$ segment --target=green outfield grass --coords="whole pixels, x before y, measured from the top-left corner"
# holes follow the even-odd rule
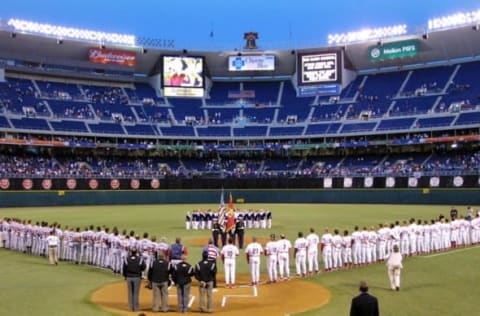
[[[477,282],[479,276],[480,248],[473,247],[450,252],[439,256],[407,258],[404,263],[401,292],[390,291],[385,266],[380,264],[367,267],[318,275],[309,279],[328,288],[332,293],[331,302],[319,310],[307,312],[301,315],[348,315],[351,298],[356,295],[358,282],[363,279],[368,281],[372,293],[379,298],[381,315],[413,315],[417,316],[442,315],[478,315],[477,298],[480,292]],[[44,258],[31,257],[7,250],[0,249],[1,276],[0,281],[0,315],[109,315],[89,302],[90,293],[103,285],[121,280],[108,271],[99,269],[62,263],[57,267],[49,266]],[[184,226],[185,212],[197,208],[218,208],[217,204],[207,205],[148,205],[80,207],[12,208],[0,209],[0,217],[15,217],[37,221],[59,222],[64,225],[82,228],[87,225],[105,225],[122,229],[134,230],[138,233],[148,232],[152,235],[167,237],[170,243],[178,235],[188,244],[192,239],[211,236],[209,231],[185,231]],[[270,208],[273,213],[273,228],[269,230],[247,230],[247,241],[252,235],[267,238],[271,232],[284,233],[293,241],[299,230],[305,232],[313,226],[320,236],[325,227],[351,230],[355,226],[376,226],[380,223],[413,218],[429,219],[435,218],[441,213],[448,216],[450,206],[399,205],[313,204],[236,204],[240,208]],[[189,261],[193,263],[200,260],[200,247],[189,247],[190,253]],[[238,273],[248,273],[243,252],[238,261]],[[263,278],[266,278],[264,259],[262,261]],[[462,214],[467,206],[457,206]]]

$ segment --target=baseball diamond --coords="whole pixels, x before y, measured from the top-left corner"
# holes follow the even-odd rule
[[[274,284],[260,284],[257,288],[259,294],[255,297],[252,292],[254,287],[249,286],[249,277],[242,274],[239,278],[239,287],[232,289],[226,289],[223,282],[218,283],[219,287],[214,294],[214,314],[234,316],[255,315],[260,311],[265,315],[277,315],[294,314],[318,308],[328,303],[332,294],[323,286],[301,279],[292,279],[291,281]],[[107,311],[122,315],[131,315],[136,313],[128,312],[128,305],[124,298],[126,290],[126,285],[122,282],[108,285],[97,290],[91,295],[91,301]],[[151,310],[151,292],[144,289],[141,293],[139,311],[149,315],[156,315]],[[173,286],[170,290],[170,308],[171,314],[176,315],[176,291]],[[196,300],[189,311],[194,312],[198,311]],[[194,297],[198,292],[197,287],[193,286],[191,293]],[[222,301],[225,296],[230,297],[222,307]],[[219,275],[219,280],[223,280],[223,275]]]

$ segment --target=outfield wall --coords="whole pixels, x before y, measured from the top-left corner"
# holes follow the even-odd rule
[[[237,206],[241,202],[248,203],[372,203],[395,204],[440,204],[463,205],[480,205],[480,188],[458,189],[451,188],[425,189],[360,189],[355,189],[238,189],[226,190],[227,194],[232,193]],[[63,191],[46,190],[23,191],[0,191],[0,207],[54,206],[87,205],[112,205],[135,204],[162,204],[185,203],[198,204],[202,203],[213,204],[219,204],[221,189],[203,190],[183,189],[185,190],[102,190],[91,191],[85,190]]]

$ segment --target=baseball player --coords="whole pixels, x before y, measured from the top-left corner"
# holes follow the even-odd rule
[[[239,254],[239,250],[234,244],[232,238],[229,238],[227,244],[222,248],[220,252],[222,261],[223,261],[224,265],[225,278],[226,288],[231,288],[235,287],[236,277],[236,258]]]
[[[308,272],[309,274],[318,273],[319,271],[318,256],[318,246],[320,242],[319,236],[316,234],[314,228],[310,228],[310,232],[307,236],[306,238],[308,243],[307,252]]]
[[[329,233],[329,229],[327,228],[326,228],[324,233],[321,238],[321,247],[324,265],[324,269],[326,272],[331,271],[332,267],[333,267],[332,254],[332,242],[333,236]]]
[[[257,286],[260,278],[260,257],[263,252],[263,247],[257,242],[256,237],[252,237],[252,241],[245,250],[247,262],[250,266],[251,277],[252,281],[252,286]]]
[[[352,245],[353,241],[351,236],[349,234],[348,230],[345,230],[344,233],[342,240],[342,254],[344,266],[346,268],[350,268],[352,265]]]
[[[341,235],[340,237],[339,230],[335,228],[334,233],[334,234],[332,238],[332,255],[333,269],[337,270],[338,269],[342,268],[343,265],[342,260],[342,251],[343,239]]]
[[[284,234],[281,234],[277,246],[278,255],[279,273],[280,277],[283,281],[291,279],[290,278],[290,270],[289,266],[290,258],[290,252],[292,247],[291,242],[287,239],[286,239]]]
[[[354,231],[352,234],[352,246],[353,262],[355,266],[356,266],[360,265],[361,261],[361,233],[358,226],[355,226]]]
[[[267,258],[267,268],[269,279],[268,283],[275,283],[277,280],[278,270],[277,272],[278,254],[278,241],[277,243],[275,234],[271,234],[270,237],[270,241],[266,243],[265,250],[265,255]]]
[[[296,268],[296,273],[300,278],[300,276],[305,277],[306,275],[306,259],[308,243],[307,239],[303,237],[303,232],[299,232],[298,234],[298,238],[295,240],[294,245],[294,253]]]

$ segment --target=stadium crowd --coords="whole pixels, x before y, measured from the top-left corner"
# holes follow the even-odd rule
[[[57,156],[19,155],[4,154],[0,155],[0,177],[45,177],[50,178],[73,177],[83,178],[90,177],[115,177],[119,178],[132,177],[196,177],[216,175],[231,178],[261,178],[284,177],[361,176],[369,175],[382,176],[408,176],[466,174],[477,174],[480,167],[480,152],[448,154],[439,159],[434,158],[418,161],[414,156],[394,161],[385,159],[385,156],[371,157],[359,156],[352,162],[342,164],[342,157],[311,158],[307,159],[293,158],[279,166],[270,166],[271,159],[265,158],[220,159],[216,158],[200,157],[205,163],[189,166],[180,159],[161,160],[157,158],[115,157],[87,156],[81,157]]]

